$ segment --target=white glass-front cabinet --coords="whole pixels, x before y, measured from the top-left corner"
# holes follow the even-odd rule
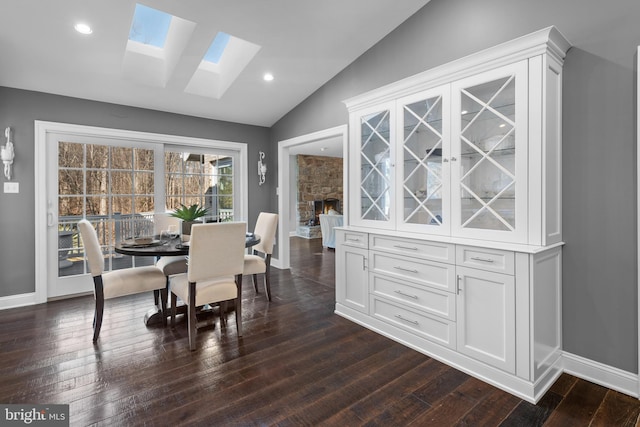
[[[361,111],[356,115],[352,115],[350,121],[352,152],[359,153],[351,158],[354,163],[349,167],[349,179],[352,184],[352,190],[350,200],[350,216],[352,223],[367,226],[372,226],[391,229],[395,227],[394,210],[392,206],[395,193],[393,186],[394,179],[393,174],[394,155],[392,143],[395,124],[395,103],[391,102]]]
[[[457,236],[501,241],[527,243],[527,189],[528,175],[527,160],[528,122],[527,79],[528,61],[521,61],[514,64],[502,67],[452,83],[452,138],[451,159],[453,234]]]
[[[396,159],[398,159],[396,176],[396,208],[398,212],[398,223],[396,227],[400,230],[426,232],[433,234],[449,235],[451,228],[450,199],[450,89],[449,84],[441,87],[399,99],[397,105],[399,110],[398,121]]]
[[[358,152],[357,167],[352,167],[352,202],[352,224],[414,232],[520,243],[527,243],[527,187],[528,177],[527,158],[528,62],[524,60],[389,102],[351,115],[351,126],[357,131],[350,148]]]
[[[555,27],[549,27],[344,101],[349,111],[350,139],[347,163],[349,214],[346,225],[336,231],[336,313],[449,364],[535,404],[562,373],[562,184],[562,124],[562,63],[570,44]]]

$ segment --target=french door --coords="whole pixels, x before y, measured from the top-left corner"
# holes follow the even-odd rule
[[[247,191],[239,173],[245,163],[238,143],[219,144],[209,148],[196,139],[194,145],[175,144],[165,138],[155,138],[149,133],[147,138],[133,137],[126,132],[119,136],[70,132],[46,132],[46,181],[46,299],[91,292],[93,287],[84,258],[84,250],[76,225],[81,218],[88,218],[96,228],[103,251],[106,271],[153,264],[153,258],[123,256],[114,252],[115,243],[129,237],[154,233],[153,214],[175,209],[181,204],[198,204],[209,209],[208,220],[219,221],[246,220],[246,199],[241,195]]]

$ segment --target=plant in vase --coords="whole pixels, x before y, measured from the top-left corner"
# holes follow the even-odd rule
[[[198,219],[203,217],[208,214],[208,209],[195,204],[188,207],[181,203],[181,206],[168,215],[182,220],[181,232],[183,236],[190,236],[191,232],[191,226],[196,223]]]

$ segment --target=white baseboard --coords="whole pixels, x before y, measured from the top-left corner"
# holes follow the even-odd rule
[[[4,297],[0,297],[0,310],[20,307],[37,304],[36,293],[32,293],[22,294]]]
[[[295,237],[297,236],[297,232],[294,230],[295,231],[290,231],[289,233],[289,237]]]
[[[280,260],[278,259],[272,258],[271,261],[271,267],[274,267],[279,269],[282,270],[282,264]]]
[[[563,352],[562,360],[564,372],[580,378],[603,386],[637,398],[639,397],[639,378],[637,374],[632,373],[579,356],[567,352]]]

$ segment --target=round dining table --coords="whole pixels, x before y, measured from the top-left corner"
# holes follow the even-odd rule
[[[141,243],[140,241],[128,240],[116,243],[114,250],[119,254],[133,256],[143,256],[147,257],[152,256],[158,258],[165,256],[185,256],[189,255],[189,246],[188,242],[183,242],[179,236],[174,238],[168,238],[158,236],[154,236],[150,242]],[[162,309],[158,305],[156,296],[156,307],[149,310],[145,316],[144,321],[146,325],[162,322]],[[259,243],[261,239],[259,235],[252,233],[246,233],[245,243],[245,247],[249,248]],[[186,306],[182,305],[176,307],[179,312],[183,312]]]
[[[166,256],[180,256],[189,254],[189,244],[184,242],[178,237],[171,239],[161,238],[155,235],[151,242],[147,243],[138,243],[134,240],[128,240],[120,242],[115,245],[115,252],[120,254],[134,256],[153,256],[157,257]],[[245,246],[247,248],[254,246],[260,242],[260,236],[253,233],[246,233]]]

